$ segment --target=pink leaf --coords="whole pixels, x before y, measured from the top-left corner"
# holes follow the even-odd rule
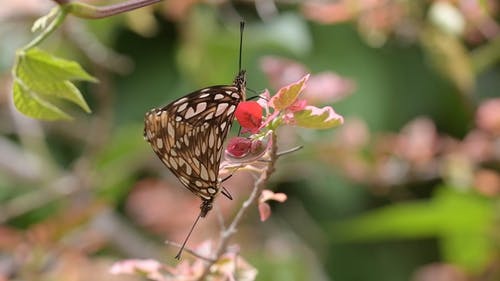
[[[307,101],[303,99],[297,99],[294,103],[287,108],[290,112],[294,112],[302,110],[307,106]]]
[[[274,193],[273,191],[265,189],[264,191],[263,189],[259,198],[259,202],[263,203],[269,200],[272,200],[277,201],[281,203],[285,202],[287,199],[287,195],[283,193]]]
[[[268,203],[262,202],[258,204],[259,213],[260,215],[260,219],[262,222],[267,220],[270,217],[271,213],[271,209]]]
[[[269,102],[269,105],[275,109],[275,110],[280,111],[285,109],[293,104],[297,99],[299,95],[303,90],[305,86],[305,84],[309,78],[309,73],[300,80],[287,86],[280,89],[277,94],[273,96]]]
[[[332,107],[328,106],[322,108],[318,108],[313,106],[306,106],[304,110],[300,111],[294,113],[294,120],[295,125],[302,127],[308,128],[319,129],[325,129],[335,127],[341,125],[343,122],[343,117],[335,112]]]

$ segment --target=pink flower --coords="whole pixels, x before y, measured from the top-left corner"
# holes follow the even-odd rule
[[[303,91],[303,97],[309,103],[328,103],[335,102],[350,94],[355,90],[356,86],[353,80],[341,76],[330,71],[315,74],[311,74],[309,78],[308,85]],[[309,71],[305,66],[292,60],[273,56],[266,56],[261,61],[261,67],[268,78],[272,88],[278,89],[294,83],[306,75]]]
[[[252,139],[241,137],[235,137],[230,139],[225,151],[225,159],[233,163],[239,163],[252,162],[262,157],[270,146],[271,142],[269,141],[269,137],[264,137],[262,140],[258,139]]]
[[[162,264],[155,260],[149,259],[128,259],[130,260],[125,260],[114,263],[110,269],[110,274],[142,274],[149,279],[156,281],[166,281],[166,279],[160,271],[164,268]]]
[[[226,149],[226,153],[232,157],[237,158],[241,158],[249,154],[251,149],[252,144],[252,140],[242,137],[235,137],[231,139],[230,139]]]
[[[500,134],[500,98],[496,98],[487,100],[480,105],[477,111],[476,116],[476,123],[478,127],[485,131],[494,135]]]

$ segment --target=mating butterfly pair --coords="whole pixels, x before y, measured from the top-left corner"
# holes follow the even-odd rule
[[[188,189],[196,195],[200,197],[202,201],[200,213],[187,236],[176,258],[179,259],[183,249],[193,229],[200,217],[205,217],[212,208],[214,199],[220,191],[220,182],[218,178],[219,168],[224,142],[233,122],[237,105],[246,99],[246,80],[245,71],[241,69],[241,47],[243,24],[241,22],[240,51],[240,70],[232,85],[213,86],[195,91],[161,108],[153,109],[146,113],[145,120],[144,137],[151,145],[154,151],[160,159],[182,183]],[[230,198],[229,194],[222,192]]]
[[[187,188],[202,199],[201,212],[200,216],[204,217],[212,208],[212,201],[219,191],[218,173],[224,141],[231,127],[237,105],[245,99],[245,71],[240,71],[232,85],[213,86],[193,92],[159,109],[153,109],[146,113],[145,122],[144,136],[160,159],[182,183]]]

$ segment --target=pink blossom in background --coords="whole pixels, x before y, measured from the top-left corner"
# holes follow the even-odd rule
[[[261,68],[266,75],[272,88],[277,89],[285,86],[295,82],[299,80],[309,72],[307,68],[303,65],[295,61],[288,59],[282,58],[275,56],[266,56],[260,59],[260,64]]]
[[[440,263],[434,263],[422,267],[417,271],[415,273],[411,279],[411,281],[470,281],[466,274],[459,268],[455,266],[450,264]]]
[[[354,15],[354,11],[353,6],[349,5],[345,1],[327,2],[322,2],[306,1],[302,7],[302,11],[306,18],[325,24],[331,24],[344,22],[352,19]]]
[[[490,99],[485,101],[481,103],[476,113],[476,123],[479,128],[491,134],[496,135],[500,135],[500,98]]]
[[[166,280],[161,272],[163,265],[157,261],[152,259],[128,259],[130,260],[125,260],[114,263],[110,269],[110,274],[144,274],[148,279],[156,281],[166,281]]]
[[[398,138],[397,142],[396,153],[411,162],[418,165],[422,165],[432,160],[437,151],[438,135],[434,124],[430,118],[421,117],[412,121],[405,126]]]
[[[303,98],[307,100],[309,104],[324,103],[330,103],[335,102],[354,92],[356,88],[356,84],[353,80],[343,77],[331,71],[327,71],[316,74],[312,74],[308,79],[307,86],[303,91]],[[275,89],[279,89],[288,85],[295,83],[310,72],[305,66],[293,60],[272,56],[265,56],[261,61],[261,68],[268,78],[271,86]]]
[[[304,89],[304,93],[303,97],[310,103],[314,104],[319,103],[332,103],[342,99],[347,96],[353,93],[356,89],[356,85],[354,81],[350,79],[344,78],[340,76],[333,72],[322,72],[311,76],[308,82],[308,86]]]
[[[352,149],[360,149],[365,146],[369,143],[371,137],[370,132],[365,121],[359,118],[353,117],[346,120],[345,124],[340,128],[338,133],[339,137],[339,143],[344,146],[346,146]]]
[[[40,16],[48,12],[54,5],[48,1],[31,0],[15,1],[11,1],[5,0],[0,2],[1,6],[0,13],[0,20],[6,20],[15,18],[19,18],[21,16],[26,16],[30,17],[35,15],[36,16]]]
[[[488,169],[481,169],[475,173],[474,180],[474,188],[482,194],[488,196],[497,196],[500,192],[500,177],[497,171]]]
[[[479,162],[488,161],[494,154],[494,148],[490,137],[487,133],[483,131],[478,129],[473,129],[475,130],[470,131],[464,139],[462,143],[462,149],[463,153],[467,155],[471,160],[475,162]]]
[[[469,23],[467,39],[475,39],[476,43],[483,40],[477,40],[479,36],[488,39],[494,39],[500,32],[500,25],[495,21],[494,17],[495,11],[498,13],[500,6],[497,1],[491,0],[482,2],[475,0],[459,0],[457,4],[463,15]]]

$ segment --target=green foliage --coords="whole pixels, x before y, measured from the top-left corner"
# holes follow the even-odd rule
[[[86,72],[77,62],[63,59],[54,56],[37,48],[26,50],[17,51],[16,63],[13,69],[14,81],[13,89],[14,93],[14,104],[19,111],[28,116],[35,118],[47,120],[70,119],[72,118],[60,108],[59,102],[65,100],[77,105],[88,113],[91,111],[79,90],[71,81],[76,80],[95,82],[98,81]]]
[[[421,38],[423,47],[426,48],[426,54],[431,58],[430,60],[437,71],[439,72],[448,79],[460,90],[463,95],[470,95],[474,89],[475,85],[475,78],[472,63],[466,49],[459,40],[459,39],[453,36],[432,28],[427,28],[422,34]]]
[[[98,195],[110,202],[116,202],[122,199],[133,185],[136,176],[135,172],[138,166],[142,164],[140,159],[150,156],[148,146],[141,135],[136,134],[142,130],[142,124],[129,124],[115,130],[111,136],[110,141],[113,145],[108,146],[99,153],[94,161],[93,166],[99,175],[100,181]]]
[[[335,224],[331,229],[338,242],[377,241],[388,239],[412,239],[434,237],[438,237],[444,260],[456,264],[473,272],[482,269],[495,250],[490,243],[491,239],[488,234],[493,224],[493,201],[475,194],[458,192],[451,187],[440,187],[430,201],[402,203],[392,205],[373,211],[354,219]]]

